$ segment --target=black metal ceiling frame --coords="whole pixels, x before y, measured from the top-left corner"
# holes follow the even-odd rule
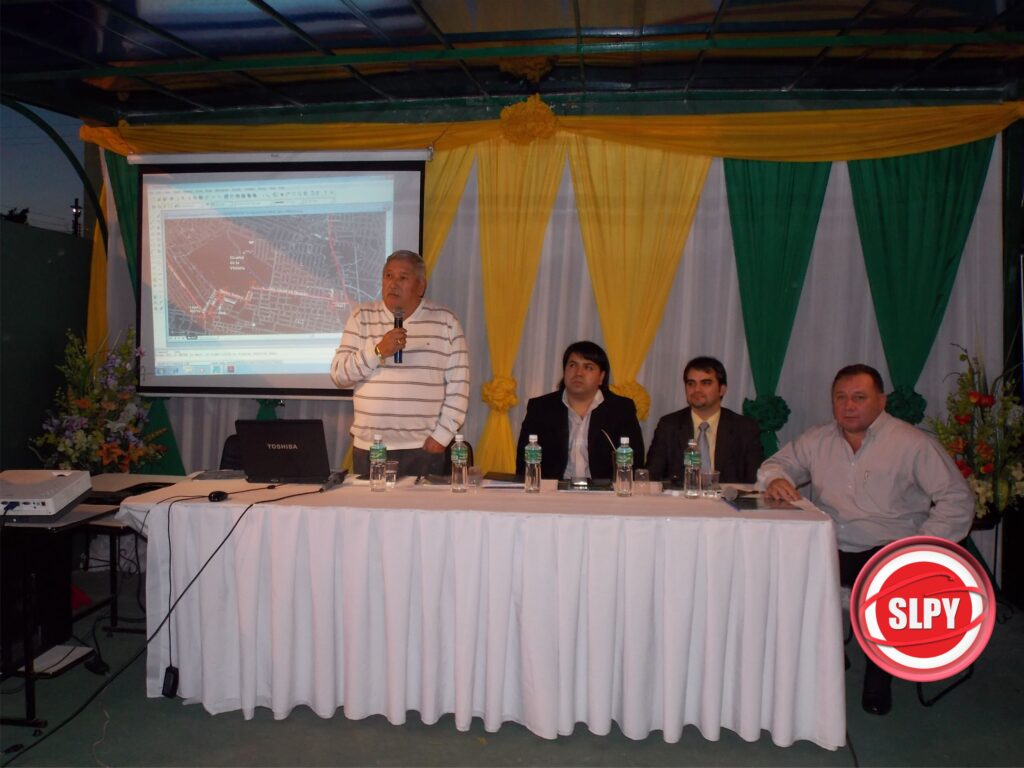
[[[293,108],[323,107],[303,103],[263,82],[254,71],[334,67],[342,69],[385,103],[396,99],[371,82],[356,69],[363,64],[431,63],[453,62],[473,84],[480,98],[491,97],[466,63],[477,59],[563,56],[577,59],[582,94],[588,94],[585,57],[594,54],[631,54],[639,58],[645,54],[697,51],[697,56],[680,93],[686,98],[708,51],[723,50],[821,47],[815,59],[782,91],[791,92],[837,47],[864,47],[868,49],[856,61],[868,56],[873,48],[906,45],[943,45],[947,47],[890,90],[897,91],[951,57],[963,44],[1024,43],[1023,33],[990,31],[1024,8],[1024,1],[1015,3],[973,31],[854,35],[849,32],[865,18],[876,0],[867,0],[855,16],[843,24],[834,35],[795,34],[721,38],[715,37],[728,11],[729,0],[722,0],[702,39],[664,40],[645,38],[642,18],[634,25],[633,40],[619,40],[619,34],[583,32],[579,0],[572,0],[575,39],[574,44],[496,45],[457,49],[418,0],[406,0],[442,48],[438,49],[394,50],[394,41],[353,0],[338,0],[364,28],[392,50],[385,52],[337,53],[321,45],[306,32],[262,0],[247,1],[320,55],[316,57],[299,54],[277,57],[225,60],[204,52],[166,30],[120,9],[109,0],[89,0],[93,5],[130,24],[176,46],[198,60],[119,66],[96,62],[31,35],[4,26],[4,31],[29,43],[85,64],[89,69],[5,74],[6,83],[52,82],[109,76],[130,78],[159,93],[204,112],[215,112],[216,108],[148,79],[153,76],[213,73],[233,73]],[[108,27],[103,30],[144,47],[150,47]],[[912,17],[923,4],[919,1],[900,20]],[[617,39],[592,41],[595,36]]]

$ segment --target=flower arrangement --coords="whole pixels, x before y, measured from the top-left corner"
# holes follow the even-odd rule
[[[55,396],[54,410],[48,412],[43,424],[43,434],[33,440],[31,447],[47,467],[85,469],[91,472],[127,472],[139,464],[157,457],[167,449],[154,442],[164,430],[144,434],[149,408],[137,394],[135,384],[135,362],[142,352],[134,346],[134,334],[131,330],[104,358],[102,354],[90,355],[83,340],[69,331],[63,362],[57,369],[64,375],[65,383]]]
[[[956,387],[947,398],[947,420],[930,419],[929,423],[941,443],[954,460],[973,490],[976,501],[976,516],[981,519],[991,514],[1000,515],[1010,507],[1020,507],[1024,502],[1024,411],[1004,372],[989,384],[983,365],[962,346],[960,360],[966,363],[966,369],[956,375]]]

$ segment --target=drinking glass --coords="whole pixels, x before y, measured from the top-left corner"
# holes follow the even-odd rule
[[[397,483],[399,464],[398,460],[389,460],[385,462],[385,486],[386,490],[393,490]]]
[[[706,498],[717,498],[721,496],[720,483],[720,473],[716,471],[707,472],[703,471],[700,473],[701,481],[701,495]]]
[[[638,469],[634,471],[634,477],[633,490],[635,495],[643,496],[650,494],[650,477],[649,470],[645,469]]]

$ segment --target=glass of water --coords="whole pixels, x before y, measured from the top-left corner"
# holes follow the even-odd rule
[[[398,460],[389,460],[385,462],[385,486],[386,490],[393,490],[397,483],[399,464]]]
[[[650,494],[650,475],[648,469],[636,469],[634,472],[634,478],[633,487],[634,495],[639,495],[641,496]]]
[[[717,498],[721,496],[720,483],[720,473],[717,471],[700,472],[701,484],[701,495],[706,498]]]

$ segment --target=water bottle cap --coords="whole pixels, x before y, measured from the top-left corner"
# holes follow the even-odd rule
[[[380,434],[375,434],[374,433],[373,438],[375,442],[379,442],[382,441],[382,435]]]
[[[456,434],[454,439],[458,442],[462,442],[464,440],[464,436],[461,434]]]
[[[629,445],[629,438],[627,437],[620,437],[620,444],[623,445]]]
[[[538,440],[538,436],[535,434],[530,434],[529,437],[529,441],[531,442],[535,442]]]

